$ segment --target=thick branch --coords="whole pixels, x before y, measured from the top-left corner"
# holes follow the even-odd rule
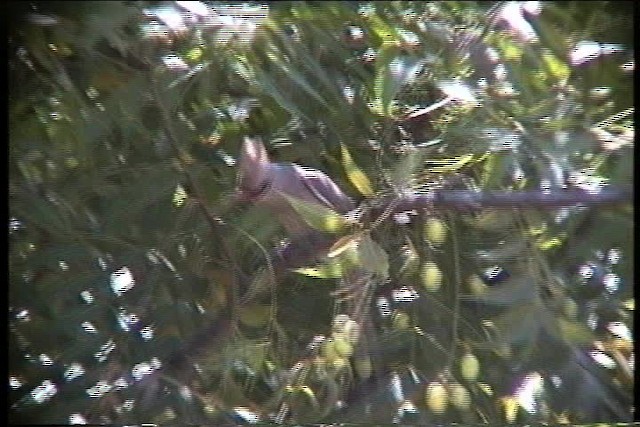
[[[438,190],[425,194],[416,193],[400,197],[393,212],[400,212],[412,210],[429,209],[468,210],[484,208],[501,208],[542,209],[557,208],[566,206],[581,205],[589,206],[596,205],[610,205],[631,202],[633,194],[632,188],[605,188],[596,194],[577,189],[548,192],[537,191],[505,192],[492,192],[488,191],[476,192],[465,190]],[[394,199],[390,197],[384,200],[375,208],[374,213],[381,213]]]
[[[464,190],[440,190],[425,194],[416,193],[403,196],[399,200],[389,197],[380,201],[372,211],[373,218],[378,217],[395,200],[396,205],[392,212],[394,213],[412,210],[434,210],[443,209],[465,211],[486,208],[550,209],[576,205],[592,206],[603,205],[612,205],[631,202],[633,194],[632,188],[605,188],[597,193],[590,193],[576,189],[550,192],[546,193],[539,191],[505,192],[476,192]],[[273,264],[276,275],[281,275],[289,269],[309,265],[320,260],[338,238],[318,232],[309,234],[292,240],[287,246],[277,251],[273,258]]]

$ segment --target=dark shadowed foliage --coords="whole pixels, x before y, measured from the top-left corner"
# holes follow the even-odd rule
[[[9,419],[11,423],[173,424],[316,423],[492,424],[623,422],[633,420],[633,208],[631,203],[634,141],[632,2],[155,2],[16,2],[5,7],[9,30]]]

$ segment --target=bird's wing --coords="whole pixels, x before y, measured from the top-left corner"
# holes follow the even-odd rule
[[[293,165],[296,171],[296,175],[300,177],[301,181],[309,192],[320,203],[340,213],[346,213],[354,208],[354,203],[327,175],[320,171],[310,168],[297,165]]]

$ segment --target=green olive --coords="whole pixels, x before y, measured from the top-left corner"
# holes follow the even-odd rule
[[[434,413],[440,415],[444,413],[448,405],[448,397],[446,389],[441,383],[437,382],[433,382],[428,385],[426,392],[425,398],[427,407]]]
[[[478,377],[480,370],[480,365],[479,361],[476,356],[471,353],[465,353],[461,358],[460,364],[461,374],[462,378],[468,381],[475,381]]]
[[[430,218],[425,222],[424,229],[424,238],[430,242],[433,246],[439,246],[443,244],[446,240],[447,235],[447,231],[445,223],[441,220],[437,218]]]
[[[423,285],[427,291],[432,292],[436,292],[441,287],[442,283],[442,273],[438,266],[433,262],[426,262],[422,268],[421,277]]]

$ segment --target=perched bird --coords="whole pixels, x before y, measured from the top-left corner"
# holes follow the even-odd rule
[[[336,240],[336,236],[324,233],[312,228],[290,204],[285,195],[313,205],[325,207],[344,215],[355,208],[354,202],[323,172],[291,163],[271,163],[261,139],[248,137],[243,140],[239,163],[239,199],[264,208],[270,212],[282,225],[286,231],[290,240],[289,244],[279,251],[273,263],[277,272],[279,261],[288,268],[305,265],[320,261],[326,256],[329,249]],[[345,270],[339,285],[339,291],[351,293],[345,311],[360,325],[361,333],[354,353],[363,357],[368,353],[368,345],[375,342],[373,332],[373,324],[368,313],[375,284],[372,273],[358,267]],[[246,294],[253,298],[265,291],[259,286]]]
[[[307,203],[315,204],[329,208],[341,214],[346,213],[354,208],[354,202],[323,172],[291,163],[272,163],[262,142],[259,138],[246,137],[242,145],[239,166],[240,179],[239,186],[239,199],[268,209],[282,225],[292,239],[315,232],[291,206],[284,195],[292,197]]]
[[[332,245],[336,241],[336,237],[313,229],[290,204],[285,196],[292,197],[312,205],[317,205],[344,214],[354,209],[354,202],[323,172],[291,163],[271,163],[261,139],[246,137],[242,145],[239,164],[239,199],[267,209],[280,222],[288,234],[289,244],[279,250],[274,263],[277,271],[279,265],[287,268],[298,267],[319,261],[325,256]],[[361,271],[356,270],[347,272],[345,280],[352,285],[359,285],[369,276]]]

